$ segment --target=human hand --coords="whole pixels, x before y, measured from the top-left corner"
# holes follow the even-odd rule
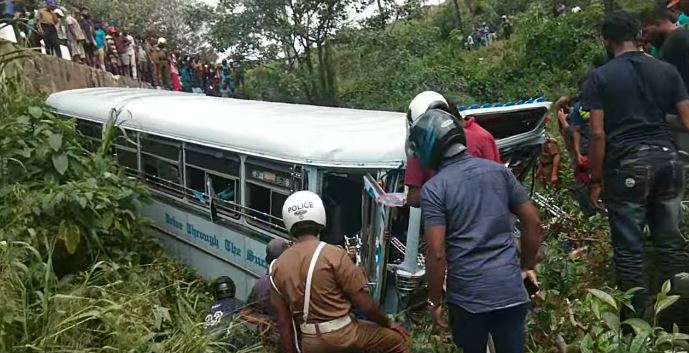
[[[443,320],[442,315],[442,306],[439,306],[435,308],[431,307],[431,311],[433,319],[434,325],[434,326],[438,328],[444,329],[448,327],[448,324]]]
[[[586,165],[588,161],[588,158],[580,154],[579,153],[576,157],[577,159],[577,163],[579,166]]]
[[[411,338],[409,334],[402,325],[399,324],[393,321],[391,321],[389,327],[392,331],[394,331],[399,334],[403,338],[404,342],[408,342],[412,339]]]
[[[550,184],[553,186],[557,186],[557,185],[559,181],[559,180],[558,176],[552,176],[550,179]]]
[[[601,204],[600,199],[602,192],[602,185],[599,183],[592,183],[589,187],[589,196],[592,206],[600,211],[603,211],[604,209],[603,205]]]
[[[567,116],[566,111],[565,113],[564,108],[562,108],[558,110],[558,120],[562,121],[566,120]]]

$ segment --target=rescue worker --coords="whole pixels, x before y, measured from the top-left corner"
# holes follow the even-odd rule
[[[319,196],[309,191],[300,191],[290,196],[284,204],[282,214],[285,225],[295,243],[270,265],[271,284],[273,288],[272,303],[278,318],[278,328],[286,353],[336,353],[359,352],[384,353],[409,353],[407,346],[408,335],[404,329],[386,316],[368,293],[368,281],[360,269],[356,267],[344,249],[319,241],[319,235],[326,225],[326,211]],[[373,322],[355,320],[351,313],[353,305],[361,309]]]
[[[422,114],[431,109],[440,109],[453,115],[465,128],[466,142],[463,143],[468,147],[468,152],[471,156],[493,160],[500,163],[500,158],[494,137],[474,121],[471,117],[464,119],[460,116],[455,104],[449,104],[447,99],[442,95],[436,92],[430,91],[419,93],[411,102],[407,114],[408,126],[411,126]],[[433,171],[425,170],[422,168],[417,158],[413,156],[408,156],[405,172],[405,184],[409,189],[407,196],[407,203],[413,207],[419,207],[420,196],[420,192],[422,185],[433,176]]]
[[[220,329],[225,328],[242,306],[242,304],[239,300],[235,298],[236,287],[232,279],[226,276],[221,276],[214,281],[212,285],[213,289],[213,294],[216,300],[211,305],[205,318],[204,327],[209,330]]]
[[[441,305],[444,278],[447,269],[447,299],[453,338],[457,346],[462,348],[464,353],[485,353],[489,335],[494,341],[496,353],[520,353],[524,351],[525,336],[523,330],[529,306],[529,296],[525,284],[534,280],[528,275],[536,265],[543,232],[537,210],[530,200],[527,191],[504,165],[468,155],[463,129],[451,115],[441,110],[433,109],[422,114],[412,127],[407,142],[408,154],[416,156],[425,169],[437,170],[437,174],[423,186],[421,200],[425,236],[428,247],[426,259],[428,288],[428,303],[437,326],[442,326]],[[520,255],[512,234],[515,223],[513,214],[519,218],[523,228],[520,240]]]

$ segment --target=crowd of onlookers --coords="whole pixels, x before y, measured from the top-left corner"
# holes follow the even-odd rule
[[[202,59],[197,55],[183,55],[169,47],[166,38],[146,37],[136,35],[113,24],[92,18],[88,8],[84,6],[77,9],[69,9],[58,6],[55,0],[47,0],[44,6],[34,8],[30,5],[11,0],[0,0],[2,16],[6,22],[11,22],[17,42],[26,42],[30,47],[40,48],[47,54],[80,63],[118,75],[130,77],[164,89],[197,93],[221,97],[233,97],[238,86],[243,84],[243,73],[238,64],[224,60],[216,65]]]
[[[498,38],[498,36],[503,39],[510,39],[513,32],[513,20],[511,16],[503,15],[501,21],[499,28],[499,35],[495,28],[490,26],[488,23],[484,22],[480,25],[476,24],[471,32],[467,37],[464,43],[464,50],[473,50],[482,47],[486,47],[492,45]]]

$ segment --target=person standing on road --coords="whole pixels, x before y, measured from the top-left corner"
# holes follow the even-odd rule
[[[96,57],[96,52],[97,48],[94,36],[95,31],[94,26],[93,20],[91,18],[88,8],[84,6],[82,6],[79,11],[79,23],[84,36],[85,40],[83,44],[85,55],[85,60],[87,65],[94,67],[98,67]]]
[[[57,33],[56,25],[58,21],[57,15],[53,12],[56,8],[54,1],[49,1],[47,6],[38,9],[37,20],[38,24],[37,29],[38,32],[43,39],[46,51],[49,55],[54,55],[58,57],[62,57],[60,46]]]
[[[678,157],[674,139],[665,115],[676,111],[683,126],[689,129],[689,96],[681,76],[672,65],[653,58],[638,50],[636,41],[641,23],[629,12],[619,11],[605,17],[601,27],[602,38],[608,51],[614,58],[593,71],[585,86],[582,97],[582,109],[589,112],[591,135],[589,147],[589,163],[591,176],[590,197],[593,204],[602,209],[600,198],[604,187],[614,254],[617,282],[620,289],[625,290],[636,287],[646,288],[644,277],[644,228],[648,225],[655,250],[660,281],[667,280],[682,272],[689,272],[689,254],[686,248],[687,243],[679,228],[682,195],[684,188],[684,168]],[[650,293],[645,290],[636,292],[631,300],[637,316],[644,317]]]
[[[157,42],[157,51],[158,69],[158,73],[160,80],[160,85],[164,88],[168,90],[172,89],[171,83],[170,60],[170,56],[168,52],[167,45],[167,39],[160,37]]]
[[[126,36],[122,32],[118,31],[114,33],[114,41],[116,50],[118,57],[119,71],[121,75],[131,77],[130,64],[128,51],[129,45]]]
[[[73,61],[77,62],[82,63],[85,58],[84,44],[85,40],[85,36],[82,30],[81,26],[75,17],[70,13],[66,11],[64,21],[66,26],[69,48],[71,55]],[[63,12],[65,11],[63,8]]]
[[[94,35],[94,41],[96,48],[95,55],[95,59],[97,64],[96,66],[102,70],[106,71],[105,60],[105,33],[102,27],[102,24],[99,23],[95,25],[96,29]]]
[[[125,33],[125,37],[127,41],[127,53],[129,60],[131,73],[133,79],[139,79],[139,71],[137,67],[136,48],[137,44],[133,36],[129,33]]]
[[[295,238],[294,244],[270,265],[270,277],[272,285],[272,303],[277,313],[278,327],[286,353],[299,352],[297,340],[300,336],[301,353],[356,353],[364,351],[375,353],[409,353],[406,342],[408,338],[406,331],[387,317],[373,300],[368,292],[368,280],[352,261],[344,249],[319,241],[319,235],[326,225],[326,211],[319,196],[309,191],[300,191],[288,197],[282,209],[283,220],[290,235]],[[362,310],[373,322],[355,320],[352,315],[352,304]],[[297,326],[301,334],[295,338]]]
[[[529,307],[529,296],[525,284],[535,266],[543,237],[543,232],[537,210],[530,200],[527,191],[504,165],[468,155],[463,129],[452,115],[440,110],[434,109],[423,113],[410,129],[407,154],[417,157],[425,169],[436,170],[437,174],[423,186],[421,200],[425,237],[428,247],[426,258],[428,289],[428,303],[437,326],[446,326],[441,318],[441,307],[445,274],[447,269],[447,301],[449,308],[451,329],[454,341],[466,353],[485,353],[489,335],[492,337],[497,353],[520,353],[524,351],[525,336],[524,332],[525,320]],[[515,224],[513,215],[517,216],[523,226],[520,242],[521,258],[512,234]]]

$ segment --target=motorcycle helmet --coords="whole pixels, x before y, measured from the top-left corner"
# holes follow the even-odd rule
[[[426,91],[417,95],[411,102],[408,108],[407,114],[407,118],[409,125],[412,125],[422,114],[431,109],[440,109],[449,112],[449,105],[444,97],[439,93],[432,91]]]
[[[411,128],[407,142],[407,154],[415,156],[418,158],[424,168],[430,170],[435,170],[444,160],[466,152],[466,139],[463,128],[454,116],[444,111],[436,109],[432,109],[422,114],[416,121]]]
[[[213,293],[217,301],[218,300],[228,298],[234,298],[236,291],[236,287],[233,281],[230,277],[225,276],[221,276],[214,281],[213,286]]]

